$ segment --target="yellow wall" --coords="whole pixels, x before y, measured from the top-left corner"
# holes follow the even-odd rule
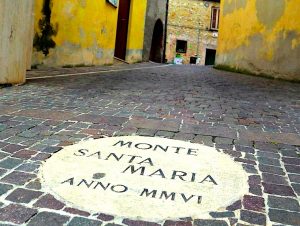
[[[142,61],[142,55],[144,40],[145,19],[146,15],[147,5],[147,0],[131,0],[131,7],[128,33],[127,48],[126,61],[131,62],[135,62]]]
[[[42,51],[35,47],[33,55],[33,64],[43,64],[49,66],[78,65],[96,65],[109,64],[113,63],[118,13],[118,8],[113,7],[104,0],[99,1],[91,0],[51,0],[51,24],[54,29],[55,34],[50,37],[55,43],[55,47],[49,49],[49,53],[46,57]],[[129,24],[128,45],[128,55],[126,58],[133,62],[141,59],[142,54],[136,56],[132,53],[143,48],[143,37],[145,18],[146,4],[147,0],[132,0],[131,7],[131,16]],[[38,22],[45,17],[42,12],[44,0],[36,0],[35,11],[35,32],[41,37],[41,30]]]
[[[223,0],[221,3],[221,17],[219,35],[218,51],[216,64],[221,68],[229,68],[237,70],[279,78],[295,80],[300,80],[300,7],[299,0],[253,0],[249,1],[245,0]]]

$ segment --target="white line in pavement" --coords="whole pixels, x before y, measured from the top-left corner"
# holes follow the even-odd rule
[[[117,69],[109,70],[97,71],[85,72],[77,73],[61,74],[57,75],[45,76],[36,77],[26,78],[26,80],[30,80],[41,79],[47,78],[64,77],[78,75],[85,75],[96,74],[112,72],[130,71],[133,70],[140,70],[145,69],[158,68],[171,66],[171,64],[167,64],[165,65],[153,66],[147,67],[143,67],[123,69]]]

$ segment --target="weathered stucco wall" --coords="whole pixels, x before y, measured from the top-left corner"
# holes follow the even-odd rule
[[[89,0],[36,0],[35,9],[35,33],[33,59],[33,64],[37,65],[42,64],[49,66],[80,65],[95,65],[112,64],[114,55],[116,32],[117,28],[118,10],[104,0],[99,1]],[[131,4],[127,48],[127,53],[126,60],[133,62],[138,61],[142,59],[143,38],[143,33],[145,21],[146,0],[131,0]]]
[[[19,84],[25,82],[26,69],[30,63],[32,47],[32,27],[33,5],[33,0],[20,1],[18,0],[1,0],[0,3],[0,66],[1,70],[0,77],[0,84]]]
[[[143,60],[145,61],[149,61],[150,54],[152,41],[153,33],[156,21],[159,20],[163,23],[164,28],[165,26],[166,6],[166,0],[148,0],[147,6],[147,10],[145,26],[145,32],[144,44],[143,49],[144,47],[143,54]]]
[[[211,13],[211,8],[214,6],[219,6],[219,3],[209,1],[195,0],[170,0],[169,5],[168,27],[167,30],[167,40],[166,57],[169,62],[173,62],[174,58],[176,55],[176,40],[184,40],[188,42],[187,50],[187,54],[181,54],[183,59],[183,63],[188,64],[190,61],[190,57],[197,55],[200,59],[199,64],[205,64],[205,59],[206,49],[216,49],[217,45],[217,37],[213,37],[214,32],[210,31]]]
[[[253,0],[249,1],[243,0],[223,0],[221,4],[221,15],[218,50],[216,63],[218,67],[253,73],[278,78],[293,80],[300,80],[300,7],[299,0]]]
[[[128,35],[127,46],[126,61],[131,63],[134,62],[138,62],[142,61],[143,46],[144,38],[145,19],[146,15],[147,4],[147,0],[131,0],[131,5],[129,23]]]
[[[44,64],[48,66],[77,65],[81,64],[87,65],[110,64],[113,60],[118,10],[105,1],[77,0],[69,0],[65,1],[57,0],[36,0],[35,11],[35,36],[34,43],[33,64]]]

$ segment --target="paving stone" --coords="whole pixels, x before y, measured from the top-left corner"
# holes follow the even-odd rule
[[[300,195],[300,184],[292,183],[292,185],[291,183],[292,187],[299,197]]]
[[[28,173],[17,171],[13,171],[13,172],[9,174],[0,180],[3,182],[18,185],[23,185],[27,182],[36,177],[36,175]]]
[[[19,205],[14,204],[10,204],[10,205],[0,209],[0,221],[2,221],[11,222],[17,224],[22,224],[26,222],[33,216],[38,212],[34,209],[29,208]]]
[[[109,223],[105,224],[105,226],[121,226],[123,225],[112,223]]]
[[[158,130],[152,129],[146,129],[140,128],[142,129],[138,129],[137,134],[137,135],[144,136],[154,136],[157,131]]]
[[[193,142],[207,145],[208,146],[213,146],[214,144],[212,140],[212,137],[210,136],[196,135],[194,139],[193,138]]]
[[[9,153],[14,153],[27,147],[19,145],[14,144],[10,144],[6,146],[2,148],[1,147],[2,151]]]
[[[285,157],[292,157],[296,158],[299,157],[296,151],[294,150],[280,150],[281,154]]]
[[[85,218],[79,217],[75,217],[66,225],[71,226],[79,226],[77,225],[84,226],[99,226],[103,223],[100,221],[98,221]]]
[[[215,139],[215,143],[220,144],[228,144],[232,145],[233,143],[233,139],[226,138],[220,137],[216,137]]]
[[[0,177],[4,175],[8,170],[0,168]]]
[[[262,194],[262,186],[260,185],[254,184],[250,184],[249,187],[249,193],[254,194],[252,195],[262,196],[263,192]]]
[[[48,225],[50,221],[51,222],[51,226],[61,226],[65,224],[69,219],[69,217],[68,216],[64,216],[56,213],[46,212],[40,212],[30,220],[27,224],[29,226],[39,226]]]
[[[0,183],[0,195],[2,195],[6,193],[13,188],[13,186],[8,184],[4,184]]]
[[[257,174],[258,172],[254,165],[244,164],[242,164],[244,170],[248,173],[253,174]]]
[[[235,202],[226,208],[226,210],[230,211],[234,211],[242,208],[242,204],[241,200],[239,200]]]
[[[300,165],[300,158],[288,158],[284,157],[283,159],[282,157],[283,162],[287,164],[294,165]]]
[[[36,179],[36,180],[29,182],[26,186],[26,188],[30,189],[39,190],[41,189],[41,184],[39,179]]]
[[[8,153],[0,152],[0,160],[5,158],[6,157],[10,155]],[[1,149],[0,148],[0,150],[1,150]]]
[[[300,213],[296,212],[292,212],[281,210],[273,209],[269,209],[269,216],[271,221],[285,224],[292,225],[300,225]]]
[[[224,153],[236,158],[238,158],[242,156],[242,154],[240,152],[228,150],[223,150]]]
[[[26,150],[21,150],[17,152],[12,155],[12,157],[23,159],[30,159],[32,156],[37,154],[37,152],[36,151]]]
[[[37,155],[31,158],[31,160],[35,160],[33,161],[38,160],[39,160],[43,161],[51,157],[51,154],[45,153],[38,153]]]
[[[6,201],[7,200],[17,203],[28,203],[35,199],[36,199],[42,195],[44,193],[37,191],[29,190],[27,189],[19,188],[15,190],[6,197]]]
[[[16,158],[9,158],[11,157],[7,158],[1,161],[0,163],[0,167],[7,169],[12,169],[16,167],[22,163],[24,161]]]
[[[256,152],[257,156],[269,158],[278,159],[280,158],[280,155],[278,153],[268,152],[258,151]]]
[[[267,165],[259,164],[259,166],[258,166],[260,171],[265,172],[271,174],[275,174],[284,176],[285,174],[282,168],[278,167],[272,166]]]
[[[193,134],[188,133],[184,133],[178,132],[180,133],[175,133],[175,137],[174,135],[173,139],[186,141],[190,141],[194,139],[195,137],[195,135]]]
[[[34,205],[36,207],[52,209],[58,210],[62,209],[65,205],[65,204],[59,201],[52,196],[53,195],[47,194],[39,199]]]
[[[300,174],[288,174],[288,176],[291,182],[298,183],[300,183]]]
[[[219,220],[203,220],[198,219],[194,220],[194,225],[197,226],[227,226],[229,225],[225,222],[227,221]]]
[[[25,163],[21,165],[15,170],[29,172],[33,172],[40,167],[39,166],[39,165],[31,163]]]
[[[293,189],[289,186],[279,185],[274,184],[262,183],[264,188],[264,192],[271,194],[283,196],[295,196]]]
[[[257,159],[260,164],[268,165],[272,165],[280,167],[281,165],[279,160],[277,159],[270,158],[264,157],[258,157]]]
[[[164,121],[158,120],[148,119],[138,118],[134,118],[129,121],[128,126],[130,126],[138,128],[150,129],[167,131],[174,132],[178,132],[179,130],[180,122],[178,122],[167,120],[162,120]]]
[[[114,219],[114,216],[109,215],[101,213],[100,213],[97,218],[103,221],[110,221]]]
[[[165,131],[159,131],[154,135],[157,137],[170,138],[174,137],[175,134],[173,132]]]
[[[300,166],[294,165],[285,165],[285,168],[288,173],[291,173],[300,174]]]
[[[250,210],[256,211],[259,212],[263,212],[265,207],[264,200],[264,198],[256,196],[245,195],[243,199],[243,205],[245,209]]]
[[[264,214],[250,211],[246,210],[241,210],[241,220],[242,220],[251,224],[264,225],[266,225],[266,216]]]
[[[146,221],[136,220],[125,219],[121,222],[124,224],[130,226],[161,226],[157,223],[151,222]]]
[[[278,175],[274,174],[262,173],[262,177],[264,182],[269,183],[277,184],[288,185],[287,179],[285,177]]]
[[[192,222],[184,221],[174,221],[168,220],[164,222],[163,226],[192,226]]]
[[[52,153],[50,154],[55,153],[61,150],[62,148],[63,147],[59,147],[49,146],[45,148],[40,151],[47,153]]]
[[[77,215],[79,215],[87,217],[91,214],[85,211],[80,210],[73,208],[67,207],[63,209],[65,212]]]
[[[298,201],[294,199],[290,198],[275,196],[270,196],[269,194],[268,199],[268,206],[271,208],[287,210],[298,212],[300,212],[300,207]]]
[[[211,217],[212,216],[214,218],[226,218],[235,217],[235,216],[234,212],[230,212],[228,211],[226,212],[211,212],[209,213]]]

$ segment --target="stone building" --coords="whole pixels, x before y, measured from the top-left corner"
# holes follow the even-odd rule
[[[209,1],[199,0],[169,0],[168,20],[167,29],[166,60],[167,62],[171,63],[179,59],[185,64],[194,63],[192,64],[209,65],[214,64],[217,45],[218,30],[220,9],[219,8],[220,0],[214,0]]]
[[[148,0],[146,17],[145,26],[144,48],[143,53],[143,61],[148,61],[150,60],[156,62],[162,62],[164,46],[165,26],[166,10],[166,6],[167,0]]]
[[[222,0],[221,5],[220,32],[217,57],[216,61],[217,67],[234,71],[291,80],[300,80],[300,7],[299,0],[255,0],[251,1],[239,0]]]

